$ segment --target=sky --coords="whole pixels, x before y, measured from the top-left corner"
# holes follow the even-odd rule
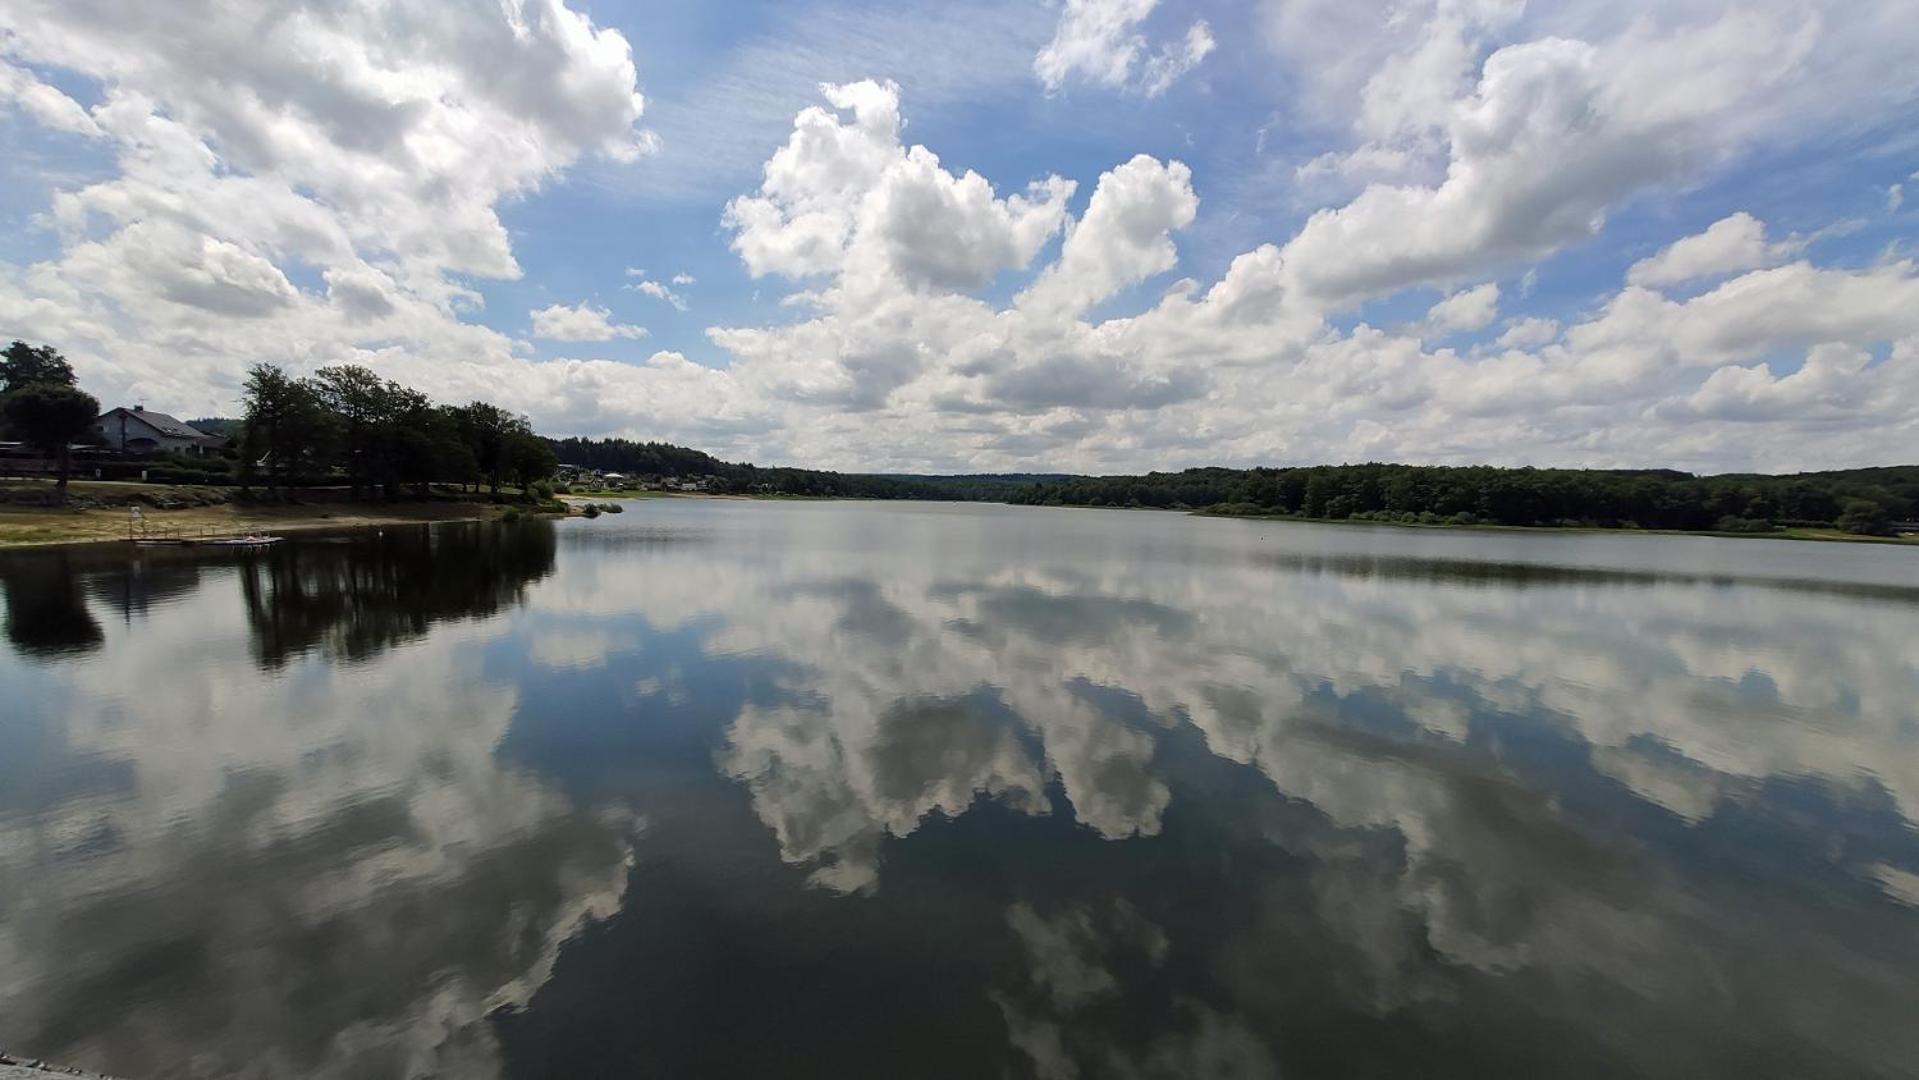
[[[447,402],[487,399],[528,415],[540,432],[668,440],[737,460],[861,471],[1083,471],[1375,461],[1781,472],[1919,461],[1919,68],[1916,0],[1079,0],[683,2],[607,0],[0,0],[0,336],[56,345],[104,406],[138,403],[181,416],[235,415],[248,366],[360,364]]]

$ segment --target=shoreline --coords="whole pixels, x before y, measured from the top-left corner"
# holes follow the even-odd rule
[[[1468,531],[1531,534],[1571,534],[1645,536],[1683,536],[1722,539],[1755,540],[1778,540],[1825,543],[1858,543],[1901,546],[1919,546],[1919,535],[1906,534],[1887,536],[1846,533],[1836,529],[1826,530],[1797,528],[1758,532],[1553,525],[1526,526],[1491,523],[1460,524],[1317,518],[1283,514],[1250,514],[1220,513],[1202,509],[1183,510],[1189,516],[1258,522],[1394,528],[1445,531]]]
[[[259,532],[284,533],[399,525],[492,520],[505,514],[512,504],[426,501],[417,503],[344,503],[275,505],[227,503],[173,510],[143,510],[145,525],[155,537],[171,532],[188,534],[235,535]],[[0,550],[112,543],[128,541],[128,515],[125,507],[82,509],[0,509]]]
[[[398,503],[338,502],[267,504],[225,502],[171,509],[142,507],[146,527],[163,536],[168,531],[214,535],[236,535],[257,532],[287,533],[400,525],[495,520],[522,505],[445,499]],[[1688,536],[1722,539],[1919,546],[1919,535],[1885,537],[1843,533],[1836,530],[1789,529],[1767,532],[1617,528],[1594,526],[1523,526],[1486,523],[1464,524],[1309,518],[1295,515],[1219,513],[1204,509],[1059,505],[1040,509],[1149,510],[1216,519],[1265,523],[1376,527],[1444,531],[1642,536]],[[127,540],[127,505],[76,508],[0,506],[0,550],[108,543]],[[587,494],[574,492],[555,497],[576,514],[580,505],[601,500],[697,499],[751,502],[814,501],[890,502],[899,500],[660,491],[610,491]]]
[[[87,1072],[80,1069],[56,1065],[40,1059],[19,1056],[0,1051],[0,1080],[47,1080],[60,1077],[75,1078],[79,1080],[114,1080],[106,1075]]]
[[[1514,533],[1523,534],[1580,534],[1638,536],[1684,536],[1723,539],[1782,540],[1825,543],[1856,543],[1919,547],[1919,535],[1878,536],[1800,528],[1758,532],[1549,525],[1526,526],[1491,523],[1457,524],[1301,517],[1297,515],[1220,513],[1205,508],[1017,503],[994,500],[905,500],[862,498],[854,496],[824,496],[661,491],[604,491],[585,495],[577,493],[555,496],[562,501],[589,502],[614,499],[709,499],[760,502],[801,501],[826,502],[837,501],[882,503],[911,501],[1027,507],[1038,509],[1067,509],[1167,513],[1211,519],[1318,525],[1380,527],[1445,531]]]

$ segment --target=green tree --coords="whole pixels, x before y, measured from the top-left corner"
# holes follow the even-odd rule
[[[514,436],[532,432],[526,419],[486,402],[474,402],[455,410],[458,424],[480,473],[487,480],[492,495],[498,499],[503,476],[511,469],[511,445]]]
[[[380,397],[380,412],[373,436],[376,457],[368,471],[388,499],[398,499],[402,482],[412,481],[423,497],[434,472],[431,453],[421,449],[430,442],[430,436],[421,429],[437,415],[430,401],[423,393],[393,382],[387,382]]]
[[[24,441],[55,458],[58,470],[56,489],[63,500],[67,490],[71,466],[70,445],[88,435],[100,411],[97,399],[75,387],[54,382],[22,384],[4,396],[4,412],[10,427]]]
[[[61,354],[50,346],[32,346],[16,339],[0,355],[0,403],[10,392],[34,385],[74,386],[75,381],[71,366]],[[0,404],[0,438],[24,438],[12,425]]]
[[[1887,536],[1892,534],[1891,519],[1884,507],[1873,501],[1862,499],[1854,499],[1846,503],[1836,521],[1837,527],[1843,531],[1857,535]]]
[[[333,442],[335,422],[322,403],[320,394],[312,383],[292,377],[276,365],[262,363],[250,368],[242,397],[245,413],[242,443],[246,476],[261,460],[266,463],[269,488],[276,489],[324,461]]]
[[[75,380],[70,363],[56,350],[50,346],[32,346],[16,339],[0,355],[0,393],[7,393],[30,385],[45,384],[74,386]]]
[[[391,435],[386,429],[394,420],[396,392],[404,392],[398,385],[384,380],[367,368],[355,364],[321,368],[315,375],[313,386],[318,402],[333,418],[338,433],[340,462],[355,497],[360,495],[364,486],[376,483],[390,472],[391,459],[381,444],[390,441]]]
[[[1304,487],[1302,508],[1306,516],[1316,518],[1326,517],[1328,513],[1328,506],[1333,494],[1332,489],[1333,485],[1323,473],[1315,472],[1310,475]]]
[[[1246,501],[1263,508],[1277,507],[1280,501],[1279,487],[1276,475],[1270,469],[1259,469],[1254,471],[1247,483],[1245,494]]]
[[[509,439],[509,455],[512,471],[517,482],[526,493],[534,483],[552,476],[557,471],[558,460],[553,448],[543,439],[528,431],[515,433]]]
[[[434,406],[422,393],[390,383],[391,412],[382,428],[380,444],[388,479],[387,495],[397,498],[399,483],[412,484],[416,497],[428,498],[432,481],[469,482],[477,476],[477,469],[466,445],[453,410]]]
[[[421,430],[425,438],[422,444],[431,463],[430,472],[436,478],[461,484],[477,483],[481,475],[479,464],[463,433],[460,408],[451,406],[438,406],[433,411],[433,417],[425,422]]]

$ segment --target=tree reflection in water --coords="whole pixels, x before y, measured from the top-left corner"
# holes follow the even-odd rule
[[[257,662],[272,670],[317,646],[331,659],[357,661],[424,634],[436,621],[488,618],[521,601],[527,586],[553,572],[556,544],[550,523],[536,521],[503,525],[467,524],[388,529],[332,544],[300,544],[250,557],[242,568],[241,581]]]
[[[618,906],[635,821],[615,808],[586,814],[528,773],[503,767],[494,752],[517,706],[516,687],[486,677],[483,648],[531,584],[553,571],[555,546],[550,524],[424,527],[293,541],[266,552],[103,546],[0,556],[13,641],[1,654],[0,761],[0,1045],[120,1075],[488,1076],[499,1067],[486,1015],[541,984],[561,940]]]
[[[23,654],[42,658],[81,654],[97,649],[103,641],[102,629],[90,613],[68,550],[56,548],[48,550],[13,554],[0,561],[0,588],[4,588],[6,599],[6,632],[9,643]]]

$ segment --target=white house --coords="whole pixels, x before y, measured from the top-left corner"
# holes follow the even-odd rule
[[[111,448],[131,453],[182,452],[196,455],[215,451],[226,442],[223,438],[204,433],[167,414],[145,410],[143,404],[130,407],[117,407],[99,417],[95,422],[94,428]]]

